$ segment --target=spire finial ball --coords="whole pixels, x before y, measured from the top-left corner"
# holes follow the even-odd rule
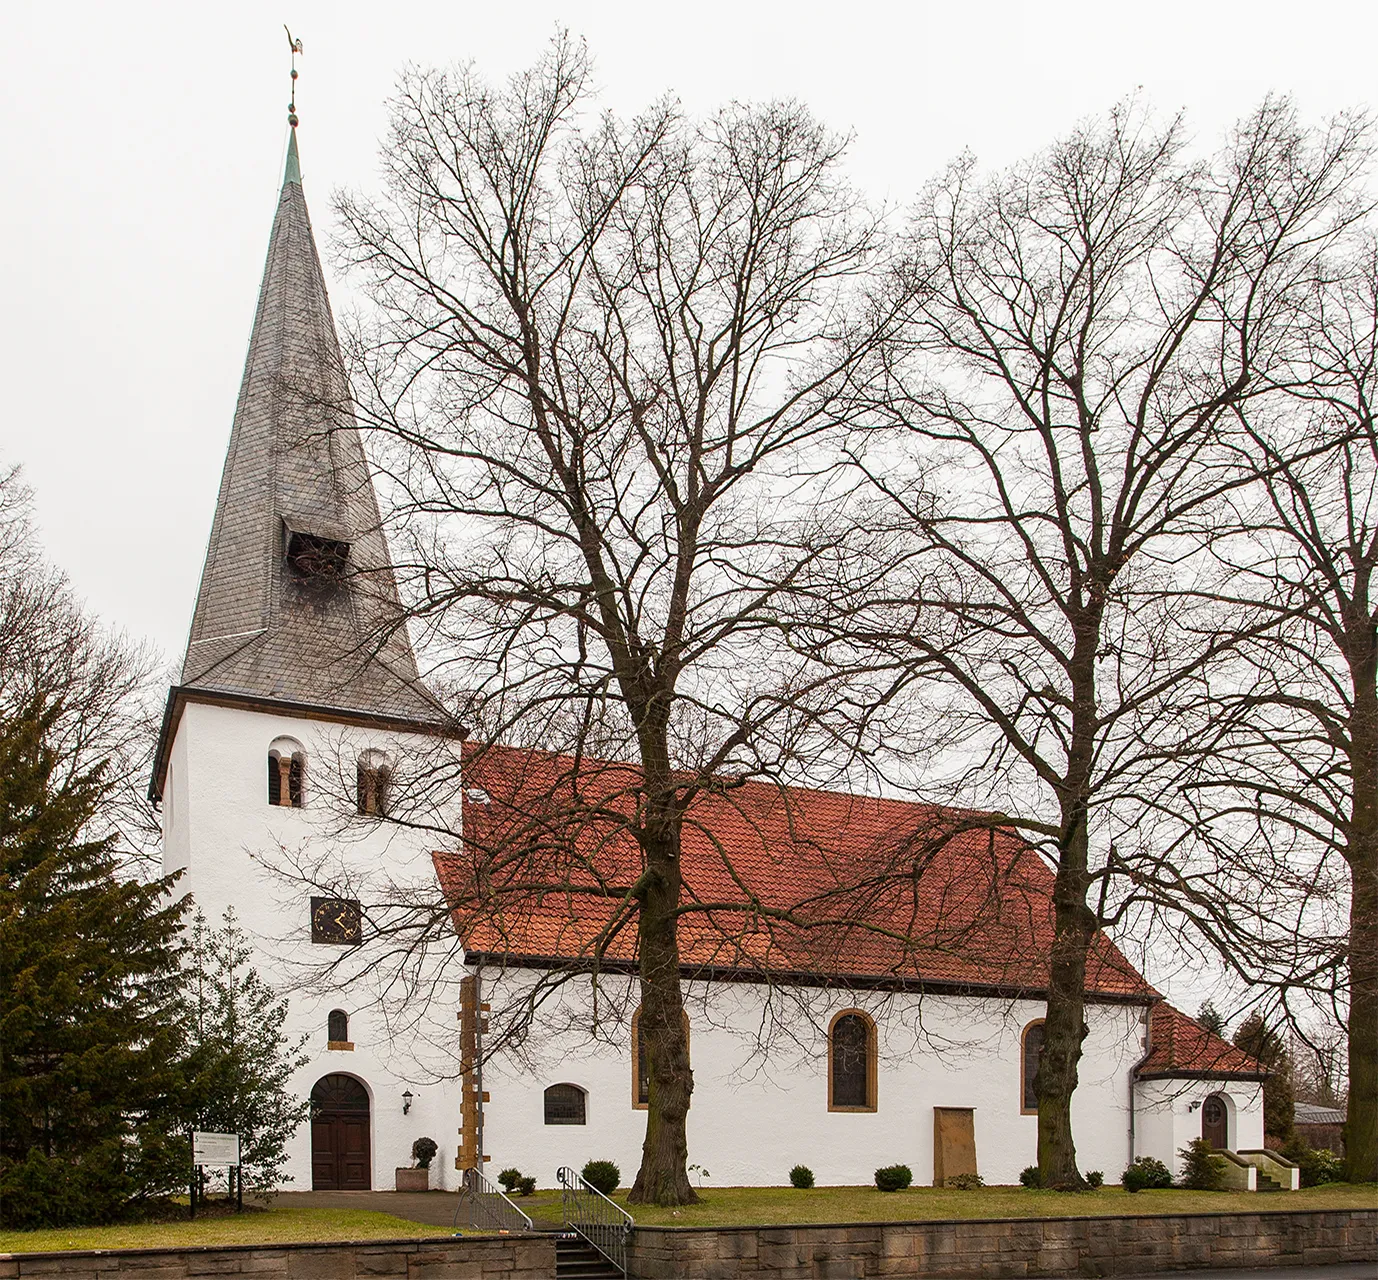
[[[292,128],[296,128],[299,122],[296,114],[289,114],[288,120],[289,124]]]
[[[294,67],[291,71],[291,78],[294,80],[298,78],[299,74],[297,70]]]

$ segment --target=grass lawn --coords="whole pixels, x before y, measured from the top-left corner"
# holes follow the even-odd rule
[[[702,1203],[676,1210],[625,1205],[626,1190],[619,1190],[614,1197],[643,1225],[691,1227],[701,1226],[994,1218],[1128,1215],[1211,1212],[1250,1212],[1333,1208],[1373,1208],[1378,1205],[1378,1185],[1331,1185],[1292,1193],[1206,1193],[1181,1190],[1146,1191],[1131,1195],[1117,1186],[1076,1194],[1011,1187],[991,1187],[970,1192],[919,1187],[885,1194],[872,1187],[792,1188],[701,1188]],[[559,1192],[542,1192],[515,1200],[534,1218],[559,1218]]]
[[[871,1187],[795,1188],[701,1188],[702,1203],[677,1210],[625,1205],[626,1189],[613,1197],[631,1212],[639,1224],[679,1227],[992,1218],[1135,1215],[1160,1213],[1245,1212],[1378,1207],[1378,1185],[1332,1185],[1279,1194],[1207,1193],[1175,1190],[1147,1191],[1131,1195],[1116,1187],[1072,1195],[1013,1187],[993,1187],[968,1192],[923,1188],[884,1194]],[[238,1215],[117,1226],[0,1232],[0,1252],[40,1252],[82,1249],[181,1247],[202,1245],[257,1244],[445,1236],[448,1230],[380,1212],[352,1209],[272,1206]],[[560,1191],[545,1190],[515,1200],[541,1226],[558,1225],[561,1219]]]
[[[17,1231],[0,1231],[0,1252],[40,1252],[85,1249],[182,1247],[205,1245],[256,1244],[448,1236],[448,1230],[379,1212],[330,1208],[268,1208],[238,1215],[200,1218],[193,1221],[139,1223],[115,1226]]]

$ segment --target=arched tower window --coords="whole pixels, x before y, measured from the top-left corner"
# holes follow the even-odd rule
[[[306,757],[302,745],[293,738],[281,737],[273,740],[268,753],[268,803],[272,806],[300,808],[304,806],[304,777]]]
[[[586,1091],[576,1085],[563,1083],[550,1086],[544,1091],[544,1124],[549,1125],[586,1125]]]
[[[1034,1086],[1043,1048],[1045,1036],[1044,1020],[1038,1019],[1025,1026],[1021,1040],[1021,1109],[1024,1114],[1038,1114],[1038,1097]]]
[[[328,1016],[328,1040],[330,1047],[342,1047],[347,1044],[352,1048],[349,1033],[349,1017],[346,1011],[339,1009],[333,1009]]]
[[[632,1017],[631,1028],[632,1050],[632,1100],[634,1109],[646,1109],[649,1105],[650,1081],[650,1058],[645,1031],[642,1022],[642,1010],[639,1005]],[[686,1012],[683,1016],[684,1032],[687,1044],[690,1031],[689,1019]]]
[[[384,752],[371,748],[360,755],[357,767],[357,813],[367,816],[386,816],[389,811],[389,794],[392,770],[390,760]]]
[[[875,1111],[877,1104],[877,1043],[875,1023],[864,1011],[852,1009],[839,1012],[831,1021],[828,1032],[829,1080],[828,1110],[833,1111]]]

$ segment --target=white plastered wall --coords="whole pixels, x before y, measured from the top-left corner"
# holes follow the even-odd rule
[[[710,991],[691,985],[687,1003],[695,1087],[688,1122],[689,1161],[709,1171],[703,1185],[782,1185],[794,1163],[808,1164],[820,1185],[869,1184],[878,1166],[908,1163],[919,1185],[932,1183],[934,1107],[973,1107],[978,1171],[991,1184],[1015,1183],[1022,1168],[1036,1161],[1036,1116],[1021,1111],[1020,1052],[1022,1029],[1045,1012],[1041,1002],[947,996],[807,994],[807,1009],[776,996],[783,1029],[763,1056],[756,1051],[766,1000],[762,987],[743,983],[719,983]],[[632,1106],[632,1065],[627,1028],[603,1026],[608,1042],[593,1044],[587,1030],[546,1034],[538,1027],[524,1044],[525,1061],[499,1056],[485,1066],[485,1148],[492,1172],[512,1165],[550,1187],[560,1164],[579,1169],[588,1158],[614,1159],[628,1184],[638,1168],[646,1113]],[[1129,1071],[1142,1054],[1142,1007],[1088,1003],[1088,1027],[1073,1115],[1080,1164],[1116,1181],[1128,1158]],[[877,1110],[873,1113],[829,1112],[825,1029],[832,1014],[850,1006],[872,1011],[878,1030]],[[544,1125],[543,1090],[554,1083],[574,1083],[587,1091],[587,1125]],[[570,1017],[591,1026],[589,984],[582,979],[568,985],[544,1020],[547,1025]],[[505,1002],[532,980],[529,973],[484,971],[484,993],[498,1017]]]
[[[1178,1152],[1192,1140],[1202,1136],[1202,1106],[1207,1097],[1217,1093],[1225,1098],[1228,1117],[1228,1148],[1235,1151],[1261,1149],[1263,1145],[1263,1109],[1262,1086],[1259,1082],[1180,1079],[1140,1080],[1136,1085],[1136,1132],[1135,1155],[1159,1158],[1177,1177],[1183,1164]]]
[[[431,1136],[440,1147],[431,1167],[431,1186],[453,1186],[459,1110],[458,1084],[436,1079],[447,1071],[455,1028],[456,986],[452,1003],[442,985],[419,1027],[392,1028],[379,1013],[366,977],[345,985],[346,969],[333,990],[303,985],[306,965],[318,965],[327,952],[354,961],[354,953],[310,942],[310,888],[273,874],[291,855],[324,853],[335,865],[367,878],[382,874],[434,886],[431,853],[436,835],[348,815],[341,780],[360,750],[375,748],[386,751],[401,774],[410,759],[433,758],[437,740],[188,701],[173,741],[163,803],[165,867],[185,869],[178,888],[191,894],[214,928],[229,905],[256,946],[255,967],[274,989],[289,995],[288,1036],[305,1036],[309,1063],[293,1076],[292,1086],[303,1099],[321,1076],[337,1071],[359,1078],[371,1096],[372,1187],[391,1190],[396,1166],[411,1165],[410,1148],[416,1137]],[[276,737],[296,738],[307,753],[305,808],[277,808],[267,805],[267,752]],[[311,1188],[310,1124],[305,1122],[288,1145],[288,1189]],[[327,1050],[327,1014],[335,1007],[347,1011],[353,1050]],[[403,1092],[414,1094],[409,1115],[403,1115]]]

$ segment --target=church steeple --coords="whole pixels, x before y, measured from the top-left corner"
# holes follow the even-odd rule
[[[423,687],[400,613],[398,593],[362,443],[355,423],[331,309],[303,192],[294,114],[286,165],[184,665],[182,687],[379,716],[441,723],[445,714]]]

